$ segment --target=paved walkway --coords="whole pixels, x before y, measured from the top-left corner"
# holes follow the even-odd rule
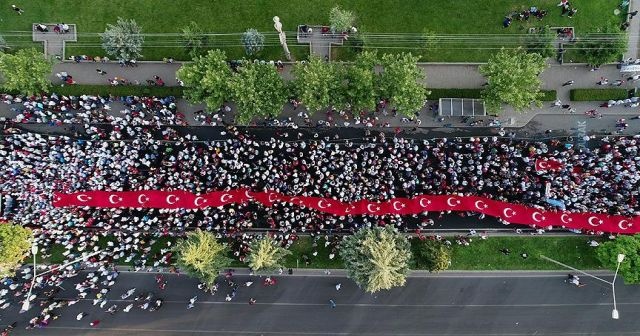
[[[298,43],[306,43],[310,44],[310,48],[311,54],[329,60],[331,59],[331,45],[342,45],[344,41],[342,35],[332,33],[325,30],[329,27],[317,26],[310,26],[312,33],[303,33],[298,28],[297,37]]]
[[[624,59],[632,58],[637,60],[638,56],[638,52],[640,37],[640,16],[636,15],[634,18],[629,20],[627,13],[623,13],[620,15],[625,15],[630,24],[629,29],[628,27],[627,31],[629,35],[627,52],[624,54]],[[636,10],[640,10],[640,3],[636,0],[630,0],[629,3],[628,12],[632,12]]]
[[[155,75],[160,76],[168,86],[176,86],[175,73],[182,64],[148,63],[142,62],[136,67],[121,67],[115,62],[105,63],[84,62],[78,63],[64,62],[54,66],[54,72],[66,71],[80,84],[107,85],[107,79],[116,76],[125,78],[130,81],[137,81],[144,83]],[[586,65],[551,65],[542,73],[543,89],[552,90],[557,90],[559,99],[564,103],[571,104],[578,114],[598,107],[601,102],[569,102],[569,91],[574,88],[603,88],[596,84],[602,76],[608,78],[610,82],[625,77],[615,65],[602,66],[598,71],[590,71]],[[485,81],[484,77],[477,70],[478,65],[468,64],[420,64],[427,77],[425,85],[431,88],[481,88]],[[523,127],[538,114],[552,114],[557,115],[568,114],[568,110],[552,107],[550,101],[541,108],[532,108],[523,112],[517,112],[506,105],[499,119],[505,126],[516,127]],[[460,124],[460,118],[448,118],[441,122],[434,118],[434,114],[426,106],[420,114],[421,127],[441,127],[448,124]],[[638,115],[638,109],[618,106],[609,108],[598,108],[600,113],[613,115]],[[394,118],[385,118],[393,126],[410,126],[414,124],[401,123],[401,116]],[[286,106],[283,116],[296,116],[299,110],[294,111],[291,106]],[[291,65],[287,64],[283,73],[284,79],[291,79]],[[184,103],[187,112],[202,109],[202,105],[192,106]],[[632,83],[625,83],[625,88],[631,89],[640,84]],[[567,80],[574,80],[575,84],[571,86],[561,86]],[[108,75],[100,75],[95,69],[100,69],[106,71]],[[53,74],[51,78],[54,83],[60,82]],[[319,112],[315,114],[319,119],[325,116]],[[486,120],[493,119],[487,116]]]
[[[69,32],[62,34],[54,32],[55,25],[57,24],[49,23],[45,24],[48,28],[49,32],[39,32],[34,29],[32,33],[32,38],[34,42],[43,42],[44,46],[44,52],[45,56],[55,57],[65,60],[65,45],[66,41],[77,42],[77,32],[75,24],[69,24]]]

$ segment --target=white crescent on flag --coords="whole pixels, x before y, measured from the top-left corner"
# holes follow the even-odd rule
[[[371,207],[376,205],[372,204],[368,204],[367,206],[367,210],[370,212],[375,212],[380,208],[375,207],[377,208],[373,210],[372,209]]]
[[[509,218],[513,217],[516,213],[513,209],[509,208],[505,208],[503,211],[503,215],[507,218]],[[510,215],[509,216],[509,211],[512,214]]]
[[[419,205],[424,208],[426,208],[430,203],[431,205],[431,201],[426,198],[421,198],[419,202]],[[423,203],[423,201],[426,201],[426,204]]]
[[[176,195],[168,195],[166,198],[166,202],[171,205],[175,204],[179,199]],[[172,200],[173,198],[173,202]]]
[[[532,217],[533,220],[537,222],[540,222],[546,218],[541,214],[542,213],[535,211],[537,212],[533,212]],[[538,217],[539,216],[541,217]]]
[[[206,203],[206,199],[204,197],[200,196],[199,196],[194,199],[194,204],[196,207],[200,207],[203,203]],[[203,201],[201,204],[200,201]]]
[[[119,195],[113,194],[111,195],[110,195],[108,199],[111,204],[115,204],[122,200],[123,199],[117,196]]]
[[[91,198],[91,197],[85,194],[81,194],[76,196],[77,200],[81,202],[86,202],[92,199]]]
[[[604,222],[597,217],[593,216],[592,216],[588,218],[588,223],[592,226],[596,227],[602,224]],[[594,224],[594,219],[596,220],[597,224]]]
[[[220,201],[224,203],[233,198],[233,195],[229,194],[223,194],[220,199]]]
[[[149,199],[149,197],[144,194],[140,194],[137,199],[139,204],[143,204],[147,202]]]
[[[320,200],[319,200],[317,204],[320,209],[324,209],[330,207],[331,205],[332,204],[323,205],[323,201],[324,203],[325,201],[326,200],[322,199]]]
[[[475,207],[479,210],[483,210],[487,208],[488,206],[484,201],[480,200],[479,200],[475,202]]]
[[[632,223],[627,220],[623,219],[624,220],[619,221],[618,226],[620,229],[625,230],[630,229],[628,228],[632,226]]]

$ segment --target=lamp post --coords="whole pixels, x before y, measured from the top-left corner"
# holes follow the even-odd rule
[[[286,59],[290,61],[291,61],[291,55],[287,45],[285,32],[282,29],[282,24],[278,16],[274,16],[273,19],[274,23],[274,27],[279,34],[279,40],[284,50]]]
[[[31,248],[31,253],[33,256],[33,276],[32,280],[31,285],[28,292],[27,298],[23,303],[21,310],[21,312],[26,312],[30,307],[30,299],[33,287],[35,283],[36,275],[36,256],[38,252],[38,248],[37,244],[33,244]]]
[[[625,257],[625,254],[617,254],[617,266],[612,283],[596,276],[567,265],[545,256],[541,254],[541,258],[545,259],[567,268],[573,270],[590,277],[606,283],[612,286],[613,304],[613,309],[611,315],[612,319],[619,319],[619,313],[617,309],[615,291],[615,283],[620,266]]]
[[[35,286],[35,282],[37,277],[47,274],[57,269],[63,268],[98,254],[102,252],[102,250],[99,250],[87,255],[78,258],[74,260],[59,266],[46,271],[36,275],[36,266],[35,257],[38,251],[37,245],[33,245],[31,251],[34,257],[34,261],[33,265],[34,269],[33,273],[33,277],[29,291],[27,297],[23,303],[20,313],[27,312],[30,308],[31,295],[33,287]]]
[[[622,254],[618,254],[617,257],[617,265],[613,280],[611,284],[612,284],[613,298],[613,303],[614,307],[612,311],[612,318],[615,319],[619,319],[619,313],[617,309],[616,303],[615,288],[615,283],[620,266],[626,255]]]

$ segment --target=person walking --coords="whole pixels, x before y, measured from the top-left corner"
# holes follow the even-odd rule
[[[334,300],[332,298],[331,300],[330,298],[329,303],[331,307],[332,308],[336,308],[336,304]]]
[[[336,290],[339,291],[341,288],[341,283],[339,283],[335,285]]]
[[[574,84],[576,82],[573,80],[569,80],[562,84],[563,88],[565,86],[569,86]]]
[[[14,11],[19,15],[22,15],[24,12],[25,11],[13,4],[11,6]]]

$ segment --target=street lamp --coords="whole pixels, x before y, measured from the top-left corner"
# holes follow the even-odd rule
[[[613,300],[614,307],[612,311],[612,318],[615,319],[619,319],[619,313],[617,309],[616,303],[615,288],[615,283],[620,266],[626,255],[622,254],[618,254],[617,257],[617,266],[615,274],[612,282]]]
[[[290,61],[291,61],[291,55],[287,45],[285,32],[282,29],[282,24],[278,16],[274,16],[273,19],[274,23],[274,27],[279,34],[279,40],[284,50],[286,59]]]
[[[614,276],[613,281],[611,282],[598,277],[565,264],[545,256],[541,254],[541,258],[545,259],[567,268],[578,272],[585,275],[601,281],[606,283],[612,286],[613,304],[613,309],[611,315],[612,319],[619,319],[619,313],[617,309],[615,291],[615,283],[620,266],[622,262],[625,258],[625,254],[617,254],[617,267]]]
[[[30,307],[30,299],[33,287],[35,282],[36,276],[36,256],[38,252],[38,248],[37,244],[33,244],[31,248],[31,253],[33,256],[33,276],[30,288],[28,293],[27,298],[23,303],[21,310],[21,311],[26,312]]]
[[[51,269],[39,274],[36,274],[36,266],[35,257],[38,251],[37,245],[33,245],[31,251],[34,257],[34,261],[33,265],[34,269],[33,273],[33,277],[29,291],[27,297],[23,303],[21,310],[21,313],[28,311],[30,307],[31,296],[32,290],[35,285],[36,278],[51,272],[57,269],[61,269],[78,262],[91,257],[100,253],[104,251],[99,250],[87,255],[78,258],[74,260],[59,266]]]

